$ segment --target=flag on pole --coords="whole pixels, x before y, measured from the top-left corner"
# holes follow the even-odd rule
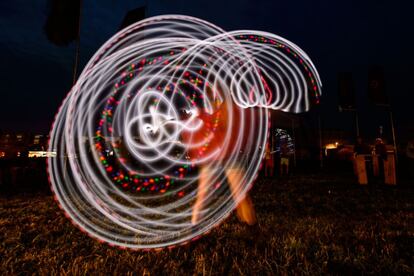
[[[376,105],[383,106],[387,106],[389,105],[388,100],[388,98],[386,94],[386,87],[384,71],[382,67],[377,65],[374,65],[370,67],[368,74],[368,96],[371,101]]]
[[[79,31],[80,7],[80,0],[49,0],[48,3],[49,8],[49,12],[44,28],[46,34],[48,39],[53,43],[58,46],[66,46],[73,41],[77,39]]]
[[[342,111],[355,111],[356,109],[355,92],[355,87],[351,72],[340,72],[338,75],[338,100],[339,110]]]

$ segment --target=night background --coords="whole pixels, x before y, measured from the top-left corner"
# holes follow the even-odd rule
[[[277,34],[295,43],[307,53],[317,68],[323,84],[321,103],[306,114],[286,114],[275,112],[271,130],[283,129],[294,139],[296,152],[290,156],[289,172],[284,176],[276,164],[273,177],[261,172],[252,192],[252,198],[257,210],[258,222],[255,226],[242,225],[233,215],[212,232],[189,244],[170,250],[143,252],[124,251],[96,242],[70,224],[58,208],[48,188],[43,157],[30,158],[30,151],[46,151],[48,134],[54,117],[62,101],[72,86],[76,46],[76,36],[64,45],[57,45],[50,34],[55,26],[46,24],[56,6],[67,1],[16,0],[0,2],[0,74],[2,104],[0,116],[0,271],[4,274],[34,273],[47,274],[113,273],[240,274],[284,274],[367,273],[414,274],[414,147],[413,16],[414,5],[408,1],[369,0],[365,1],[255,1],[249,0],[211,1],[123,0],[82,1],[81,8],[78,75],[99,47],[121,29],[128,13],[138,9],[148,17],[165,14],[184,14],[204,19],[226,30],[260,30]],[[391,170],[388,182],[382,168],[380,175],[375,175],[374,162],[365,158],[367,185],[361,177],[356,155],[356,113],[358,117],[359,134],[372,149],[377,149],[374,138],[381,138],[385,143]],[[373,78],[380,83],[380,89],[373,91],[370,87]],[[394,141],[391,121],[394,125]],[[131,23],[140,19],[133,17]]]

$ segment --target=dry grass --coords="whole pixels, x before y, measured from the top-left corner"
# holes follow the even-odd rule
[[[222,225],[195,242],[173,249],[156,252],[124,251],[94,241],[72,226],[57,207],[50,195],[18,195],[0,198],[0,274],[106,274],[180,274],[269,274],[374,273],[401,274],[414,273],[414,186],[392,188],[379,186],[362,188],[353,184],[351,178],[308,175],[274,181],[260,180],[252,191],[258,214],[259,224],[256,228],[239,224],[233,215]]]

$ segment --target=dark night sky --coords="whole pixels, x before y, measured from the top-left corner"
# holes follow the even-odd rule
[[[338,113],[337,102],[337,72],[342,71],[351,71],[356,82],[357,99],[363,134],[381,124],[387,129],[389,124],[387,116],[368,102],[366,94],[368,66],[377,63],[385,68],[387,90],[395,115],[397,126],[413,126],[414,118],[413,94],[414,90],[413,74],[414,58],[412,54],[413,44],[413,5],[408,1],[388,1],[380,0],[352,1],[323,1],[319,0],[265,1],[256,0],[206,1],[169,0],[143,1],[126,0],[122,1],[106,0],[97,1],[85,0],[82,15],[81,52],[81,69],[98,47],[117,31],[125,14],[129,10],[147,4],[148,16],[170,13],[186,14],[206,19],[227,30],[240,29],[255,29],[273,32],[294,42],[307,52],[319,70],[323,82],[322,119],[325,127],[351,129],[353,125],[351,113]],[[0,2],[0,72],[2,104],[0,111],[0,130],[47,132],[61,100],[70,88],[74,48],[73,44],[67,47],[58,47],[48,42],[43,30],[47,12],[47,0],[15,0]]]

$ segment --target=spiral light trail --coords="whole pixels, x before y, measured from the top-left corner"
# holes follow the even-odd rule
[[[176,245],[194,239],[222,221],[237,205],[251,187],[261,163],[268,133],[268,109],[296,112],[306,111],[319,99],[321,84],[317,71],[309,58],[298,46],[274,34],[250,30],[226,32],[210,23],[193,17],[176,15],[166,15],[149,18],[120,31],[101,47],[86,66],[76,83],[65,99],[56,116],[50,135],[49,149],[58,152],[57,158],[48,158],[48,171],[53,192],[60,206],[75,225],[93,237],[113,245],[133,249],[158,248]],[[208,165],[214,172],[207,181],[211,184],[204,200],[201,219],[196,225],[190,222],[198,185],[198,169]],[[224,170],[235,166],[243,168],[243,176],[236,193],[230,192]]]

